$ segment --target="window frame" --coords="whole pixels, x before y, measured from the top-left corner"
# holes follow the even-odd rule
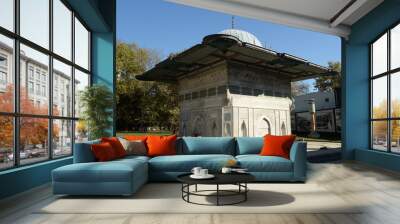
[[[71,36],[71,58],[68,59],[54,52],[53,25],[54,18],[53,9],[53,0],[48,0],[49,4],[49,45],[48,49],[20,35],[20,0],[14,0],[13,3],[14,16],[13,21],[14,30],[12,31],[0,26],[0,35],[13,39],[12,70],[11,68],[14,81],[14,87],[13,112],[0,112],[0,116],[10,116],[13,120],[13,166],[10,167],[0,168],[0,172],[25,166],[29,166],[34,164],[41,163],[54,159],[58,160],[73,155],[75,139],[75,129],[76,123],[80,118],[75,116],[75,108],[71,107],[71,116],[59,116],[53,115],[53,58],[67,65],[71,66],[71,83],[74,84],[75,80],[75,69],[76,69],[88,75],[89,79],[88,85],[92,86],[92,59],[91,55],[92,45],[92,31],[89,27],[79,15],[65,0],[58,0],[67,8],[71,11],[71,16],[70,20],[72,29],[70,34]],[[21,164],[20,157],[20,127],[20,119],[25,117],[30,118],[43,118],[47,119],[48,125],[48,134],[47,139],[48,143],[54,142],[52,137],[53,129],[53,121],[62,120],[71,121],[71,151],[70,155],[56,156],[53,155],[54,149],[53,144],[48,145],[48,157],[40,161],[31,163]],[[45,88],[47,92],[45,93],[48,98],[48,113],[45,115],[21,113],[20,108],[20,63],[20,46],[22,44],[48,56],[49,60],[48,67],[48,82]],[[75,18],[81,23],[88,32],[88,63],[89,61],[88,70],[75,63]],[[75,102],[75,85],[71,85],[71,91],[73,95],[72,99],[72,106]],[[36,85],[36,70],[33,70],[33,81]],[[27,81],[31,80],[29,72],[26,73]],[[41,79],[38,79],[39,83],[41,83]]]
[[[369,112],[369,140],[370,150],[389,153],[394,154],[400,154],[400,152],[396,152],[392,151],[392,121],[400,121],[400,117],[392,117],[392,101],[391,94],[392,88],[391,84],[392,76],[400,72],[400,67],[395,68],[391,69],[391,49],[391,33],[392,29],[400,25],[400,20],[392,25],[374,39],[368,44],[369,48]],[[386,104],[387,116],[384,118],[373,118],[373,81],[382,77],[386,77],[387,95],[387,106]],[[387,64],[387,68],[385,72],[374,75],[373,72],[373,44],[385,35],[387,35]],[[374,143],[373,122],[377,121],[386,121],[387,130],[386,131],[387,138],[386,139],[386,150],[381,150],[374,148]]]

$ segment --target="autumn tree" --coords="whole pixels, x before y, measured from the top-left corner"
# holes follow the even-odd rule
[[[48,119],[44,118],[34,118],[27,116],[22,116],[20,119],[20,134],[19,138],[20,142],[20,148],[24,149],[26,145],[35,145],[39,144],[46,145],[48,138]],[[12,149],[13,145],[13,116],[0,116],[0,146],[3,148],[7,148]],[[20,90],[20,108],[22,113],[27,114],[39,114],[44,115],[48,113],[48,108],[47,104],[36,105],[30,100],[25,88],[21,87]],[[13,112],[14,102],[14,90],[13,85],[8,85],[5,92],[0,95],[0,105],[1,111],[6,112]],[[55,124],[53,130],[53,138],[57,138],[59,134],[59,129]]]
[[[0,147],[3,148],[11,148],[12,150],[13,144],[13,120],[11,116],[0,116]],[[10,85],[6,87],[6,91],[5,92],[0,94],[0,110],[3,112],[13,112],[14,103],[13,88],[13,87],[14,86]]]
[[[375,121],[377,122],[373,122],[373,132],[374,138],[382,138],[380,139],[386,138],[387,134],[387,121]],[[383,99],[378,105],[373,107],[373,118],[386,118],[388,117],[387,106],[387,101]],[[399,141],[400,135],[400,122],[393,120],[392,122],[391,120],[392,137],[391,137],[393,142],[395,142]],[[391,111],[391,116],[394,117],[400,117],[400,100],[396,99],[393,99],[391,103],[392,113]]]

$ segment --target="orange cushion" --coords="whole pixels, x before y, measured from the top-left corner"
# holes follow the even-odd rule
[[[261,150],[260,155],[265,156],[278,156],[283,157],[289,159],[290,157],[290,150],[292,145],[295,140],[296,136],[295,135],[279,136],[270,135],[266,135],[265,137],[264,135],[264,142],[263,147]]]
[[[107,142],[103,142],[98,144],[93,144],[91,145],[91,149],[97,161],[101,161],[99,162],[105,161],[109,161],[117,158],[117,155],[116,157],[115,152],[111,144]]]
[[[176,135],[173,135],[169,136],[148,136],[147,140],[146,141],[148,149],[148,156],[155,157],[153,156],[170,155],[175,155],[176,151],[175,144],[177,137]]]
[[[103,137],[101,140],[101,142],[106,142],[110,143],[115,152],[115,154],[118,158],[125,157],[126,155],[126,151],[121,143],[117,137]]]
[[[133,141],[142,140],[140,141],[146,142],[146,139],[149,137],[144,135],[144,136],[129,135],[125,135],[125,136],[122,137],[126,139],[126,140]]]

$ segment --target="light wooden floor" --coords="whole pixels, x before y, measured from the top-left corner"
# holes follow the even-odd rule
[[[237,224],[241,223],[245,224],[276,223],[302,223],[306,224],[321,223],[338,223],[342,224],[351,223],[359,223],[400,224],[400,174],[388,172],[383,170],[356,163],[346,163],[344,164],[310,164],[309,178],[308,182],[316,183],[335,193],[345,200],[350,202],[354,200],[358,202],[362,201],[366,205],[360,214],[232,214],[119,214],[37,214],[33,213],[37,207],[53,200],[49,186],[44,186],[0,203],[0,223],[26,223],[30,224],[71,223],[77,223],[92,224],[96,223],[115,224],[178,224],[182,223],[197,224],[218,224],[222,223]]]

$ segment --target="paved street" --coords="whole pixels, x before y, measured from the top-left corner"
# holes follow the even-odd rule
[[[315,151],[320,149],[321,147],[325,147],[329,149],[340,149],[341,147],[341,143],[339,142],[327,142],[311,141],[307,141],[307,145],[308,151]]]

